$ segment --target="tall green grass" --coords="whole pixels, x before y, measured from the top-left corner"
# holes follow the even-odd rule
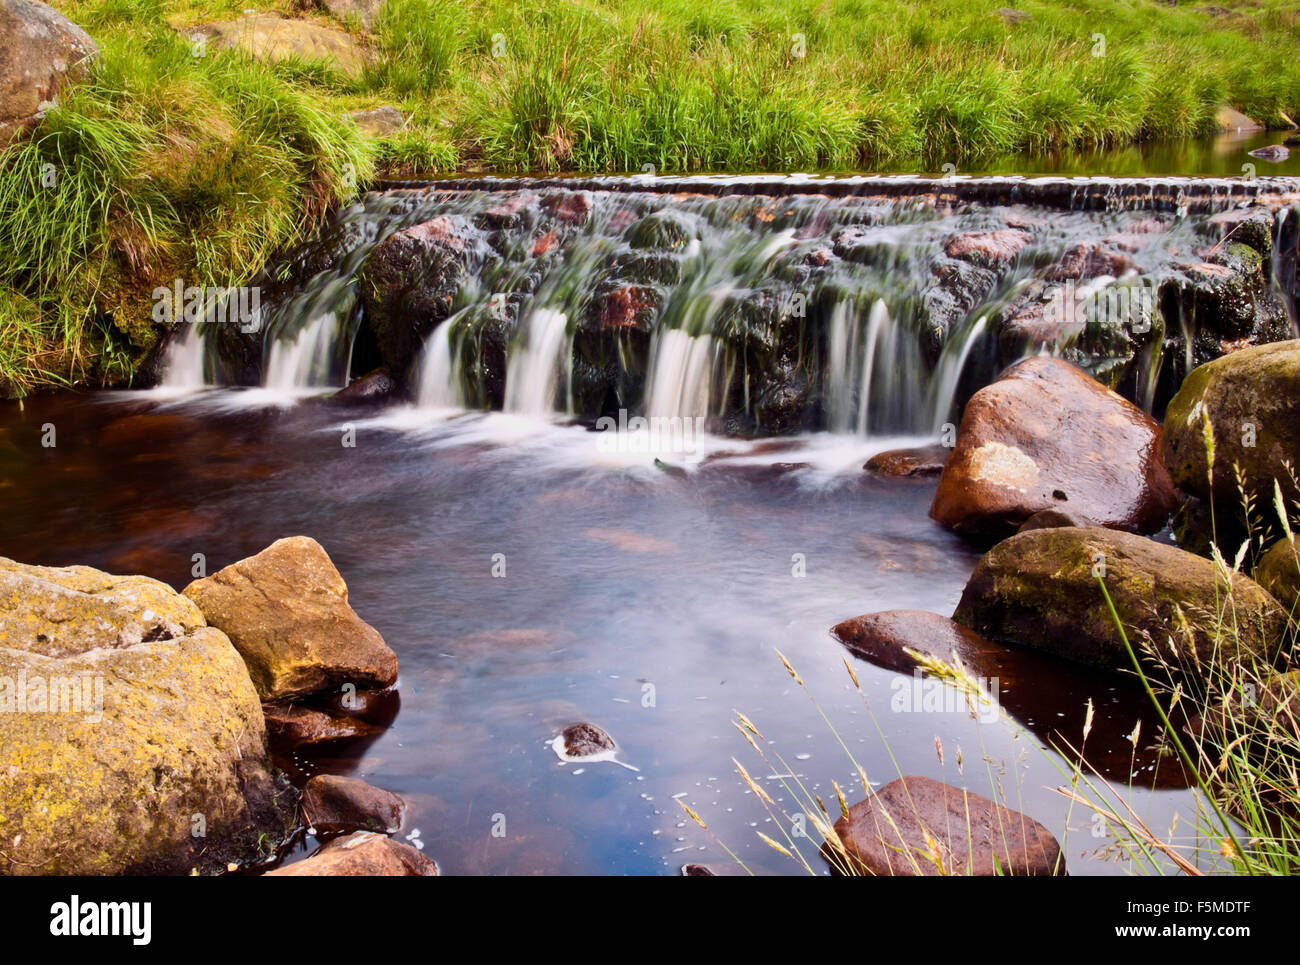
[[[0,320],[7,346],[0,358],[0,391],[14,396],[50,380],[121,379],[156,336],[151,317],[151,290],[181,277],[189,285],[238,285],[256,272],[275,251],[306,233],[330,205],[344,200],[371,171],[371,158],[355,129],[275,74],[231,53],[215,53],[199,58],[167,28],[132,40],[115,36],[103,44],[103,59],[88,81],[69,90],[31,136],[0,153]],[[36,351],[13,352],[18,343]]]

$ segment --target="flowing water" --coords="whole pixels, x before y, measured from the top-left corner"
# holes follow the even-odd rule
[[[44,397],[0,410],[0,554],[51,566],[79,563],[187,584],[198,553],[210,572],[290,534],[311,534],[323,544],[348,582],[352,605],[397,651],[401,672],[391,725],[374,737],[312,749],[280,762],[293,774],[348,773],[401,794],[411,805],[402,836],[420,841],[447,873],[674,873],[688,861],[734,873],[723,844],[758,872],[801,871],[755,836],[785,837],[734,768],[733,757],[785,808],[796,780],[834,807],[836,782],[853,801],[864,794],[856,764],[878,785],[905,773],[929,775],[1005,801],[1061,836],[1072,874],[1124,872],[1088,815],[1056,793],[1065,764],[1049,743],[1079,740],[1088,699],[1097,706],[1089,757],[1156,832],[1194,833],[1195,800],[1182,777],[1154,750],[1156,725],[1145,719],[1136,748],[1129,738],[1146,704],[1125,682],[1029,654],[998,683],[1006,720],[975,717],[957,699],[904,707],[921,683],[850,657],[827,629],[852,615],[904,607],[950,614],[981,550],[928,519],[934,480],[873,478],[860,467],[883,449],[924,443],[996,369],[990,320],[1038,266],[1079,239],[1124,230],[1138,212],[1058,210],[984,300],[956,318],[938,350],[926,354],[923,300],[932,283],[927,258],[944,238],[1005,223],[979,205],[946,212],[881,198],[831,199],[815,192],[760,203],[742,196],[596,197],[591,218],[551,263],[512,243],[491,250],[469,232],[497,203],[490,192],[446,191],[374,194],[339,220],[347,240],[330,263],[268,309],[258,386],[219,386],[215,341],[199,326],[173,341],[161,390]],[[845,264],[809,300],[823,333],[813,341],[823,408],[814,430],[773,439],[596,432],[577,419],[575,353],[584,311],[612,260],[639,258],[644,240],[626,237],[631,211],[654,237],[672,278],[649,341],[635,415],[676,421],[714,418],[748,391],[745,359],[735,351],[738,301],[764,298],[772,283],[835,236]],[[472,271],[410,363],[410,400],[363,407],[319,397],[351,372],[359,324],[356,271],[376,242],[435,216],[465,228]],[[478,335],[504,312],[513,320],[500,411],[468,409]],[[619,741],[619,761],[561,761],[550,744],[563,727],[586,719]],[[1176,212],[1136,262],[1154,265],[1195,241],[1194,227]],[[741,712],[757,725],[771,762],[761,760],[732,723]],[[46,424],[58,426],[58,446],[39,445]],[[680,801],[704,818],[707,834],[687,818]],[[801,686],[783,668],[778,649],[801,674]]]

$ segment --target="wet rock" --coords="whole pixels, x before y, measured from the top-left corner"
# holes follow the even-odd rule
[[[380,367],[351,381],[347,387],[335,393],[332,398],[340,401],[370,403],[384,403],[390,401],[398,393],[399,385],[386,368]]]
[[[415,848],[382,835],[365,832],[357,832],[348,836],[337,838],[321,847],[314,855],[302,861],[268,872],[266,876],[435,876],[439,873],[436,864]]]
[[[37,123],[65,85],[82,77],[99,56],[97,46],[83,30],[47,4],[26,0],[7,0],[0,8],[0,148],[5,147],[16,135]]]
[[[1300,535],[1295,535],[1288,539],[1282,539],[1271,546],[1262,556],[1256,568],[1254,577],[1257,582],[1272,594],[1292,616],[1300,617]]]
[[[869,459],[864,466],[865,471],[888,476],[928,476],[941,474],[952,450],[942,445],[933,445],[924,447],[889,450],[877,454]]]
[[[346,115],[347,119],[353,121],[365,136],[374,138],[387,136],[398,132],[406,126],[407,118],[398,108],[387,105],[355,111]]]
[[[591,205],[589,195],[585,192],[560,192],[543,196],[540,204],[562,223],[570,225],[584,225],[589,217]]]
[[[1066,509],[1051,508],[1039,511],[1031,516],[1018,528],[1017,532],[1025,532],[1038,529],[1066,527],[1085,527],[1098,525],[1096,521],[1079,513]]]
[[[1291,501],[1298,496],[1285,463],[1300,468],[1300,339],[1244,349],[1199,367],[1189,375],[1166,409],[1163,445],[1164,460],[1175,483],[1189,493],[1232,507],[1240,503],[1233,466],[1240,466],[1249,489],[1271,503],[1274,480],[1281,485],[1284,497]],[[1209,479],[1205,427],[1208,418],[1214,437],[1213,487]]]
[[[1045,276],[1050,281],[1086,280],[1104,276],[1118,277],[1133,269],[1133,262],[1126,254],[1108,249],[1096,242],[1075,244],[1063,254],[1058,262],[1046,271]]]
[[[1046,828],[1035,820],[973,793],[925,777],[909,776],[892,782],[873,795],[853,805],[834,825],[849,865],[858,874],[904,876],[971,875],[977,876],[1010,875],[1052,876],[1065,874],[1065,864],[1058,842]]]
[[[272,61],[291,59],[325,62],[343,74],[354,77],[361,75],[366,61],[364,47],[346,31],[304,20],[288,19],[275,15],[251,14],[232,21],[213,22],[186,29],[183,33],[191,39],[207,41],[220,48],[241,50],[254,58]]]
[[[715,876],[714,872],[704,865],[698,864],[687,864],[682,867],[681,872],[681,876]]]
[[[452,299],[464,280],[487,255],[489,248],[475,228],[460,217],[440,216],[393,234],[372,249],[359,274],[359,288],[368,326],[383,366],[401,376],[414,364],[429,333],[450,315]]]
[[[1007,648],[986,640],[970,629],[936,613],[917,610],[890,610],[863,615],[843,622],[832,628],[832,634],[853,653],[878,666],[899,672],[909,673],[921,665],[906,650],[927,654],[947,663],[952,663],[955,657],[969,668],[986,665],[989,657]]]
[[[562,733],[564,751],[570,757],[583,757],[615,750],[616,746],[612,738],[598,726],[585,722],[568,726]]]
[[[286,748],[342,740],[348,740],[373,736],[381,732],[383,728],[365,719],[342,714],[331,714],[316,708],[292,704],[265,703],[263,707],[265,724],[269,738],[276,745]]]
[[[1020,525],[1036,512],[1069,503],[1068,509],[1109,526],[1152,532],[1162,527],[1176,504],[1173,487],[1160,460],[1160,429],[1145,413],[1068,363],[1049,357],[1035,357],[1019,363],[972,397],[963,415],[955,447],[945,467],[930,513],[937,521],[964,532],[1002,534]]]
[[[301,804],[305,821],[320,834],[328,834],[361,831],[381,833],[393,833],[401,827],[405,805],[398,795],[375,787],[359,779],[332,775],[318,775],[309,779],[303,789]]]
[[[1250,156],[1271,162],[1278,163],[1287,160],[1290,156],[1290,149],[1284,145],[1279,144],[1277,145],[1271,145],[1257,149],[1248,152]]]
[[[1008,228],[987,232],[972,232],[950,238],[943,247],[947,257],[963,259],[987,267],[1008,263],[1021,253],[1033,240],[1033,235],[1026,231]]]
[[[338,688],[349,683],[360,689],[387,687],[395,681],[398,661],[377,631],[360,619],[349,604],[346,584],[322,547],[308,536],[280,539],[260,553],[230,565],[210,577],[192,582],[183,592],[200,607],[209,623],[221,627],[243,657],[261,698],[278,699]]]
[[[1036,649],[1102,669],[1127,670],[1133,666],[1111,618],[1095,574],[1101,576],[1138,657],[1157,670],[1162,663],[1190,679],[1204,679],[1217,661],[1274,663],[1285,654],[1286,614],[1265,590],[1242,573],[1226,578],[1213,562],[1180,549],[1135,535],[1097,527],[1048,528],[1016,534],[997,545],[980,559],[963,592],[953,619],[990,639]],[[1224,608],[1236,618],[1236,634],[1224,633],[1218,617]]]
[[[0,738],[5,762],[0,784],[0,874],[54,874],[183,873],[192,867],[251,854],[258,829],[285,825],[268,765],[260,703],[240,657],[222,631],[206,626],[199,608],[161,583],[143,577],[110,575],[87,567],[47,568],[0,560]],[[193,836],[197,814],[206,837]]]
[[[1233,242],[1247,245],[1266,258],[1271,256],[1273,239],[1273,216],[1267,209],[1256,207],[1252,208],[1233,208],[1213,215],[1202,224],[1215,242]]]

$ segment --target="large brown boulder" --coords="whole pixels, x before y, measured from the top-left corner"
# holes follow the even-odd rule
[[[82,77],[98,57],[98,50],[92,39],[81,29],[48,5],[30,0],[3,0],[0,4],[0,148],[5,147],[17,133],[34,125],[65,85]]]
[[[1106,605],[1097,576],[1103,580],[1134,650],[1148,661],[1202,679],[1221,661],[1275,663],[1284,655],[1288,619],[1275,599],[1254,581],[1236,571],[1227,577],[1214,562],[1167,544],[1101,527],[1044,528],[1017,534],[999,543],[979,561],[963,592],[953,619],[991,639],[1037,649],[1103,669],[1128,670],[1132,665]]]
[[[217,47],[240,50],[252,57],[273,62],[287,59],[323,62],[343,74],[355,77],[361,74],[366,64],[367,52],[363,44],[345,30],[326,26],[306,20],[291,19],[271,14],[254,13],[229,21],[214,22],[190,28],[184,33],[193,40],[211,41]]]
[[[265,699],[279,699],[339,688],[348,682],[360,689],[386,687],[397,679],[397,658],[376,630],[361,620],[348,603],[348,587],[322,547],[313,539],[300,536],[278,540],[262,552],[228,566],[209,577],[192,582],[182,593],[196,603],[210,624],[222,628],[243,658],[259,694]]]
[[[1274,481],[1282,485],[1284,496],[1293,500],[1298,494],[1285,463],[1300,471],[1300,339],[1243,349],[1198,367],[1189,374],[1167,407],[1163,445],[1165,462],[1174,481],[1187,492],[1233,506],[1241,504],[1234,467],[1239,465],[1249,489],[1271,501]],[[1210,481],[1205,425],[1207,418],[1212,430],[1214,450],[1213,488]]]
[[[222,631],[207,626],[196,605],[157,581],[137,576],[115,576],[84,566],[60,568],[30,566],[0,559],[0,746],[5,749],[0,786],[0,874],[114,874],[126,872],[183,873],[193,867],[251,856],[259,830],[287,824],[288,808],[270,777],[261,707],[242,660]]]
[[[1011,875],[1045,876],[1065,874],[1065,863],[1057,840],[1041,823],[981,796],[925,777],[911,776],[898,779],[849,809],[848,815],[837,820],[834,829],[844,849],[841,856],[829,845],[825,850],[836,868],[859,874],[903,876],[969,875],[978,876]]]
[[[930,514],[938,521],[960,531],[1002,535],[1044,509],[1065,508],[1111,527],[1151,532],[1161,529],[1175,505],[1175,491],[1160,459],[1160,428],[1147,414],[1070,364],[1051,357],[1033,357],[1011,367],[998,380],[976,393],[966,406],[953,452],[944,469]]]
[[[415,848],[384,836],[366,832],[357,832],[328,842],[314,855],[300,862],[268,872],[266,876],[436,876],[438,871],[435,863]]]

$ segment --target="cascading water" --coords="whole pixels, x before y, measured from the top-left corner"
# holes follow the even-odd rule
[[[719,367],[719,344],[709,335],[691,336],[678,328],[660,332],[652,348],[649,363],[644,414],[651,417],[680,417],[687,418],[706,417],[711,414],[710,404],[714,393],[714,379]]]
[[[1189,211],[1219,211],[1236,203],[1236,186],[1205,201],[1117,183],[1104,189],[1048,181],[1036,190],[1046,208],[1006,199],[1012,189],[993,179],[963,185],[971,200],[961,205],[926,201],[922,186],[882,179],[873,190],[829,190],[823,181],[767,193],[766,181],[746,191],[716,190],[708,182],[688,182],[696,191],[641,190],[639,183],[540,186],[506,181],[372,194],[340,220],[329,263],[267,313],[260,383],[287,392],[342,386],[350,373],[354,338],[376,286],[359,277],[376,245],[400,232],[408,239],[396,251],[411,256],[381,282],[395,293],[388,304],[445,305],[449,317],[420,322],[423,349],[387,360],[407,380],[419,405],[433,410],[480,404],[538,418],[558,412],[592,418],[615,407],[647,415],[724,415],[743,431],[826,428],[841,435],[929,434],[956,413],[964,394],[995,376],[997,370],[1028,353],[1057,352],[1117,384],[1124,377],[1140,401],[1151,404],[1163,359],[1164,331],[1173,331],[1180,364],[1191,365],[1192,338],[1185,319],[1159,321],[1161,335],[1150,344],[1133,329],[1082,341],[1080,329],[1033,314],[1067,288],[1067,298],[1096,298],[1119,275],[1159,280],[1179,272],[1207,235]],[[211,381],[216,367],[208,333],[190,332],[169,349],[168,385],[192,386]],[[1108,358],[1110,344],[1136,346],[1128,357]],[[1101,271],[1088,267],[1091,249],[1107,251]],[[387,318],[391,326],[409,324],[401,314]],[[1013,186],[1022,199],[1028,182]]]
[[[572,355],[563,351],[568,345],[566,334],[568,319],[564,312],[548,308],[538,308],[529,312],[524,319],[524,328],[527,334],[526,342],[511,357],[506,377],[504,411],[533,416],[545,416],[555,411],[558,389],[568,383],[568,358]]]

